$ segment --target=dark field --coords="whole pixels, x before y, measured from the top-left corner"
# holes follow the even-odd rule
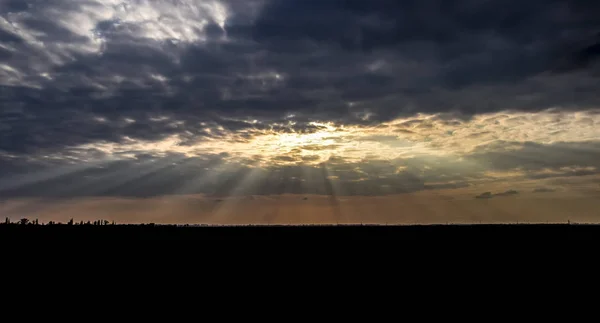
[[[2,224],[0,228],[0,240],[28,241],[32,240],[55,241],[72,241],[101,240],[105,241],[122,240],[154,240],[158,239],[181,240],[229,240],[246,239],[300,241],[310,242],[315,241],[369,240],[418,240],[424,242],[470,242],[474,244],[481,242],[508,242],[526,241],[538,243],[555,243],[568,240],[593,239],[600,239],[600,225],[576,224],[530,224],[476,225],[410,225],[404,226],[368,225],[262,226],[205,226],[143,225],[33,225]]]

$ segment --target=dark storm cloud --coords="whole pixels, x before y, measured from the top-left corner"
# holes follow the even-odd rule
[[[389,62],[390,66],[383,66],[387,71],[404,63],[432,63],[438,81],[429,85],[444,85],[456,87],[492,82],[521,81],[525,78],[545,71],[564,55],[568,56],[572,48],[564,45],[584,47],[600,26],[594,16],[599,12],[600,6],[583,1],[530,1],[526,3],[514,1],[398,1],[376,0],[372,1],[352,0],[345,1],[291,0],[276,0],[267,4],[255,26],[253,35],[257,40],[268,44],[273,51],[291,48],[311,53],[324,47],[338,55],[342,52],[362,52],[364,60],[392,53],[402,55],[394,61]]]
[[[580,69],[586,68],[596,63],[600,56],[600,33],[598,33],[594,39],[590,41],[588,45],[575,51],[571,57],[567,57],[563,63],[556,68],[555,72],[564,72],[569,70]]]

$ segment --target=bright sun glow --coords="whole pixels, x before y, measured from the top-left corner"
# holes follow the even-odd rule
[[[309,145],[317,145],[322,146],[335,144],[335,139],[340,138],[340,136],[334,131],[338,130],[333,126],[329,124],[311,123],[311,125],[323,127],[325,128],[313,133],[290,133],[276,134],[275,136],[279,142],[278,145],[283,148],[297,148]]]

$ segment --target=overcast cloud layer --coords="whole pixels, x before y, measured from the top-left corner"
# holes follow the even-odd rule
[[[273,194],[378,195],[466,187],[487,183],[581,177],[594,182],[600,166],[600,4],[592,1],[362,0],[1,0],[0,11],[0,194],[4,196],[148,196],[201,193],[218,195]],[[555,191],[560,185],[539,188],[537,192]]]

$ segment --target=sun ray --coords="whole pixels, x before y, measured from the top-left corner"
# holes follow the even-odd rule
[[[331,182],[330,177],[330,173],[328,167],[326,163],[322,163],[320,166],[322,180],[328,200],[329,206],[333,216],[335,223],[346,223],[347,221],[346,217],[342,214],[339,203],[338,199],[337,194]]]
[[[217,179],[228,170],[224,167],[221,167],[225,163],[219,159],[214,159],[205,164],[200,172],[189,174],[189,178],[185,178],[178,184],[180,185],[169,193],[169,195],[178,195],[195,194],[199,193],[203,186]],[[186,162],[186,166],[194,166],[195,160],[191,159]]]
[[[74,194],[95,195],[102,195],[111,194],[111,190],[118,194],[119,192],[115,190],[128,184],[155,174],[160,172],[173,165],[172,163],[180,161],[184,157],[178,157],[173,159],[167,159],[167,158],[155,160],[152,159],[143,161],[137,164],[129,163],[125,164],[123,168],[118,168],[112,172],[110,169],[111,164],[107,166],[109,169],[105,171],[99,176],[86,181],[76,181],[70,185],[58,188],[53,193],[60,196],[69,196]]]
[[[238,210],[238,207],[241,203],[250,185],[255,184],[262,175],[258,168],[251,168],[238,171],[235,175],[231,177],[232,180],[229,185],[223,186],[218,189],[218,194],[224,198],[211,212],[211,222],[221,223],[224,221],[239,221],[234,217],[232,220],[231,216],[233,212]]]
[[[81,163],[73,165],[54,167],[33,173],[15,175],[11,178],[3,179],[0,185],[0,192],[14,190],[48,181],[54,180],[66,176],[82,173],[90,169],[97,167],[101,167],[109,163],[106,161],[94,161],[96,162]]]

